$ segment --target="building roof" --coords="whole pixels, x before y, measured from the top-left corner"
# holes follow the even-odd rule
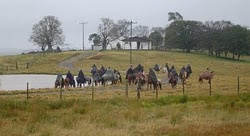
[[[122,40],[122,41],[127,42],[131,41],[132,42],[147,42],[152,41],[147,38],[139,37],[130,37],[132,38],[127,38]]]

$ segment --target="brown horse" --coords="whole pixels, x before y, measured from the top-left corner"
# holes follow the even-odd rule
[[[159,89],[162,90],[162,84],[160,80],[158,78],[157,81],[156,85],[155,83],[151,81],[151,83],[148,79],[148,74],[146,74],[146,76],[145,80],[147,84],[147,90],[149,90],[149,87],[151,91],[152,87],[153,84],[154,90],[156,90],[156,86],[157,87],[161,88]]]
[[[185,83],[186,79],[188,79],[188,74],[186,70],[184,70],[180,72],[179,76],[181,80],[181,81]]]
[[[71,83],[69,78],[65,78],[64,83],[66,88],[73,87],[75,87],[75,81],[73,79],[72,83]]]
[[[171,84],[172,88],[176,88],[176,86],[178,82],[178,77],[176,75],[172,74],[170,74],[169,83]]]
[[[214,75],[214,71],[209,72],[211,71],[206,71],[202,73],[199,78],[199,82],[203,82],[203,79],[208,80],[210,81],[207,83],[211,83],[211,79],[212,79]]]
[[[63,78],[61,80],[57,80],[56,79],[54,88],[58,88],[59,87],[63,88],[65,84],[65,82]]]

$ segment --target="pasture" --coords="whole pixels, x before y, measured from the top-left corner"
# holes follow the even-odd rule
[[[123,82],[112,86],[108,86],[104,87],[100,86],[94,88],[94,101],[91,100],[91,87],[70,89],[63,89],[63,97],[60,101],[59,94],[59,89],[44,89],[30,90],[30,98],[27,102],[25,91],[0,92],[0,134],[3,135],[234,135],[245,136],[250,133],[250,86],[249,82],[250,78],[250,56],[243,57],[241,61],[234,61],[211,57],[199,54],[189,54],[178,52],[150,51],[133,51],[133,61],[134,67],[139,63],[144,66],[146,72],[157,63],[164,66],[166,62],[171,66],[174,65],[177,71],[188,64],[192,66],[193,73],[185,85],[185,95],[182,94],[182,86],[178,84],[177,89],[172,89],[169,84],[164,84],[162,90],[159,90],[159,98],[155,98],[155,92],[149,91],[144,87],[141,93],[141,99],[136,99],[136,85],[129,86],[129,95],[128,100],[125,96],[125,84],[124,80],[125,72],[129,66],[129,51],[105,51],[103,52],[95,52],[90,56],[78,59],[75,62],[74,67],[71,71],[76,75],[78,69],[82,69],[85,74],[90,75],[90,68],[95,63],[99,69],[102,65],[117,69],[122,73],[123,78]],[[27,69],[10,70],[8,71],[4,70],[0,71],[2,74],[25,73],[44,73],[53,74],[58,71],[66,73],[68,69],[59,67],[60,62],[81,54],[81,52],[64,52],[55,54],[47,54],[43,57],[37,56],[37,59],[31,68]],[[209,86],[207,82],[199,83],[197,78],[207,67],[216,72],[212,82],[212,97],[209,96]],[[33,55],[14,56],[0,57],[0,63],[7,65],[17,60],[23,62],[35,56]],[[240,95],[237,94],[237,77],[240,76]],[[166,75],[161,72],[156,73],[160,79],[164,80]]]

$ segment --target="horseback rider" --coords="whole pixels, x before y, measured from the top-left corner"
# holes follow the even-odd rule
[[[74,84],[74,78],[70,71],[69,70],[66,76],[66,78],[69,78],[70,82],[70,84]]]
[[[187,72],[187,77],[189,77],[192,72],[192,70],[190,64],[188,64],[186,68]]]
[[[134,73],[132,66],[131,64],[130,67],[127,71],[126,74],[126,80],[128,75],[133,75]]]
[[[80,70],[78,74],[78,78],[84,82],[85,81],[86,81],[84,74],[82,70]]]
[[[165,66],[168,72],[170,71],[168,64],[167,62]]]
[[[154,68],[155,71],[160,71],[160,68],[158,64],[156,64]]]
[[[60,81],[63,77],[62,74],[61,75],[58,71],[57,74],[56,81]]]

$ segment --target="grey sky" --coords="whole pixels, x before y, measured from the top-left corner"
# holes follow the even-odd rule
[[[90,34],[96,32],[98,24],[100,23],[100,18],[104,17],[108,17],[115,20],[122,19],[131,19],[142,25],[147,25],[151,27],[156,26],[164,26],[168,24],[168,12],[177,11],[183,15],[184,19],[204,21],[209,20],[229,20],[236,24],[240,24],[246,26],[250,26],[250,19],[249,15],[250,11],[250,0],[0,0],[0,48],[12,48],[25,49],[34,48],[33,44],[28,42],[32,30],[32,26],[43,18],[44,16],[51,15],[57,16],[63,24],[63,28],[66,39],[65,43],[71,44],[71,47],[82,48],[82,30],[81,25],[78,24],[79,20],[83,20],[88,22],[85,33],[85,45],[90,48],[90,45],[87,39]]]

